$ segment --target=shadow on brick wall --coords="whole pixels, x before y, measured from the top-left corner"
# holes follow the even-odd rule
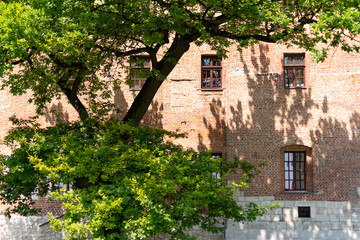
[[[283,87],[283,72],[277,72],[271,68],[271,53],[268,46],[260,44],[258,49],[253,47],[247,52],[240,51],[241,71],[232,73],[231,77],[227,77],[227,95],[225,100],[214,99],[208,104],[215,121],[210,121],[205,115],[202,122],[208,131],[207,135],[199,134],[199,149],[218,149],[220,137],[224,140],[225,151],[229,160],[236,156],[254,163],[266,162],[267,166],[261,169],[262,173],[255,178],[249,188],[243,192],[243,196],[274,196],[275,200],[287,202],[296,201],[297,204],[309,202],[323,204],[339,202],[352,202],[351,207],[335,208],[331,217],[317,213],[319,218],[314,218],[304,222],[299,220],[296,224],[281,222],[273,227],[286,226],[285,230],[263,229],[258,231],[250,228],[251,236],[244,235],[241,229],[236,230],[244,237],[235,237],[230,239],[267,239],[276,235],[276,239],[286,236],[290,239],[302,231],[306,235],[298,239],[326,239],[330,238],[347,239],[357,239],[360,227],[359,216],[360,158],[360,116],[355,93],[360,91],[360,85],[349,84],[360,77],[358,73],[333,76],[328,73],[322,73],[325,77],[317,77],[315,67],[313,76],[307,74],[307,79],[312,80],[312,84],[303,89],[287,89]],[[283,174],[280,148],[292,145],[306,146],[312,149],[312,192],[287,194],[283,188]],[[327,80],[331,85],[326,88],[320,88],[317,82]],[[306,224],[312,224],[315,229],[306,229]],[[210,145],[203,141],[206,137],[210,139]],[[230,180],[239,178],[235,173]],[[330,89],[344,89],[340,91],[334,91]],[[274,61],[281,61],[274,56]]]
[[[45,119],[46,123],[50,124],[51,125],[56,125],[57,122],[69,122],[69,114],[60,101],[56,105],[54,102],[51,106],[44,109]]]
[[[252,47],[248,52],[239,51],[242,71],[228,78],[227,97],[224,102],[215,99],[208,105],[215,121],[209,121],[204,115],[203,124],[208,131],[207,136],[198,135],[200,149],[219,149],[219,139],[223,139],[227,157],[231,159],[236,156],[254,163],[266,162],[267,166],[262,169],[262,173],[256,177],[245,194],[253,196],[274,196],[278,199],[289,200],[358,201],[357,189],[360,185],[360,161],[358,157],[360,153],[359,135],[360,135],[359,113],[354,110],[350,118],[343,115],[350,115],[351,111],[344,111],[350,107],[337,109],[347,97],[343,95],[328,97],[324,89],[309,88],[299,89],[287,89],[283,87],[282,73],[270,69],[272,59],[268,45],[259,44],[259,48]],[[280,159],[280,148],[289,145],[306,146],[312,148],[313,168],[313,186],[314,192],[310,194],[284,194],[283,183],[282,163]],[[210,138],[210,144],[206,144],[201,139]],[[275,57],[274,61],[282,62]],[[350,108],[357,109],[355,105]],[[310,80],[310,74],[306,77]],[[234,174],[233,179],[238,178]]]

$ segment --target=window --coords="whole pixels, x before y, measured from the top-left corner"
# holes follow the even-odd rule
[[[304,87],[305,85],[305,75],[304,71],[305,67],[304,62],[305,54],[285,54],[284,57],[284,69],[285,87],[288,88]]]
[[[311,214],[310,207],[298,207],[298,217],[301,218],[310,218],[311,216]]]
[[[305,191],[306,189],[306,176],[305,172],[306,166],[305,167],[306,161],[306,153],[304,152],[285,152],[284,158],[285,172],[285,191]]]
[[[220,89],[222,88],[221,77],[221,69],[222,71],[221,62],[221,58],[220,58],[216,56],[203,56],[201,62],[201,88],[204,89]]]
[[[279,185],[279,189],[282,193],[287,194],[313,194],[313,173],[314,169],[312,157],[312,148],[304,145],[299,145],[295,144],[293,145],[287,145],[280,148],[280,160],[279,164],[281,172],[282,177],[282,185]]]
[[[212,174],[215,179],[220,179],[221,177],[221,173],[219,172],[213,172]],[[213,158],[222,158],[222,153],[212,153],[211,156]]]
[[[137,56],[135,57],[131,57],[130,60],[130,68],[131,84],[130,88],[136,90],[140,90],[144,84],[148,76],[148,72],[150,71],[150,61],[149,57],[145,56]]]

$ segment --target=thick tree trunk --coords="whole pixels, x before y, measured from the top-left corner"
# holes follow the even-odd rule
[[[89,118],[89,115],[85,107],[77,96],[76,96],[74,100],[72,102],[70,99],[70,102],[74,108],[75,108],[78,113],[81,120],[82,121],[83,121]]]
[[[170,73],[174,68],[182,56],[190,47],[190,43],[197,39],[200,36],[196,33],[185,36],[176,36],[171,46],[163,58],[156,66],[153,70],[156,70],[160,72],[160,76],[156,77],[152,76],[147,79],[141,90],[135,99],[127,113],[123,119],[123,121],[131,122],[137,126],[139,125],[141,120],[145,114],[153,99],[156,93],[160,87],[163,82]]]
[[[72,94],[72,91],[68,88],[67,88],[60,86],[61,89],[68,99],[70,103],[78,113],[81,121],[83,121],[89,118],[89,115],[87,111],[85,106],[83,105],[81,101],[76,94]]]

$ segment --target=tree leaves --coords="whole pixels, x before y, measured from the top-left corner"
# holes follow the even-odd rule
[[[227,185],[227,177],[235,168],[242,167],[243,175],[237,183],[240,187],[249,182],[259,172],[249,163],[236,160],[230,161],[220,158],[212,158],[209,153],[197,153],[190,149],[184,150],[167,139],[181,136],[162,130],[157,130],[146,127],[134,127],[115,119],[102,122],[93,121],[63,124],[45,129],[23,128],[14,129],[8,138],[15,141],[20,141],[21,147],[15,150],[11,156],[1,162],[8,169],[7,174],[0,177],[0,195],[15,208],[8,209],[8,214],[15,211],[26,215],[34,211],[30,204],[25,205],[31,200],[31,193],[37,190],[39,195],[46,195],[50,190],[53,198],[62,202],[66,210],[64,220],[52,219],[51,223],[54,229],[66,231],[69,239],[75,238],[86,239],[89,234],[98,239],[111,239],[117,237],[124,239],[141,239],[162,233],[167,233],[180,239],[187,239],[186,230],[198,224],[207,231],[218,232],[223,229],[218,223],[221,217],[232,218],[238,221],[251,219],[274,206],[260,208],[256,205],[250,205],[245,208],[239,206],[233,198],[235,187]],[[74,187],[69,191],[51,188],[61,182],[63,184],[69,184]],[[213,172],[222,173],[221,179],[214,177]],[[25,203],[21,196],[28,196]]]
[[[3,82],[2,87],[9,87],[13,94],[22,94],[29,90],[33,92],[31,100],[38,108],[38,114],[54,98],[65,94],[83,120],[90,115],[104,115],[113,110],[96,103],[100,95],[106,103],[113,95],[112,89],[119,89],[122,83],[126,82],[126,74],[118,76],[121,71],[114,71],[112,67],[116,65],[123,67],[125,57],[140,53],[149,55],[152,62],[152,73],[147,82],[138,95],[141,101],[136,99],[125,118],[138,124],[157,90],[182,56],[189,48],[189,43],[208,44],[221,56],[226,56],[227,48],[236,41],[241,48],[261,41],[292,45],[296,45],[314,53],[314,59],[318,61],[323,60],[329,47],[341,46],[344,51],[358,51],[358,42],[355,38],[360,30],[359,1],[331,1],[327,0],[313,1],[303,0],[291,1],[237,1],[227,0],[219,1],[175,0],[167,1],[159,0],[145,1],[141,0],[117,1],[42,0],[28,1],[19,0],[0,3],[0,76],[9,75]],[[87,104],[82,104],[79,96],[85,96]],[[18,71],[13,71],[14,64],[18,67]]]

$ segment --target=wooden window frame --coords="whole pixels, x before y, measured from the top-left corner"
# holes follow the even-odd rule
[[[201,89],[204,90],[222,90],[223,79],[222,78],[222,58],[219,57],[215,55],[203,55],[201,58]],[[207,85],[206,83],[204,84],[205,79],[209,78],[207,77],[207,72],[204,79],[203,75],[204,71],[209,71],[210,76],[208,77],[210,78],[209,80],[210,82],[209,86],[205,86]],[[204,63],[204,59],[208,59],[209,58],[210,60],[210,66],[207,66],[202,63]],[[212,71],[221,71],[219,72],[219,76],[218,78],[214,78],[213,74],[215,73]],[[218,79],[220,81],[220,85],[219,87],[217,83],[215,87],[214,85],[214,79]],[[211,61],[215,59],[216,59],[216,63],[219,59],[220,61],[220,65],[216,65],[216,66],[213,65],[214,61]]]
[[[284,190],[287,191],[306,191],[306,174],[306,152],[304,151],[285,151],[284,154],[284,184],[285,182]]]
[[[284,59],[283,63],[284,69],[284,87],[287,88],[305,88],[306,84],[305,73],[305,53],[287,53],[289,54],[284,54]],[[287,71],[291,72],[292,74],[292,81],[287,81],[288,77]],[[296,57],[302,57],[302,63],[297,63],[296,61]],[[287,57],[288,58],[291,57],[292,61],[291,63],[286,62]],[[302,69],[302,76],[296,74],[301,72]],[[302,84],[301,82],[302,79]]]
[[[313,188],[313,182],[314,178],[313,174],[314,172],[313,159],[312,152],[312,148],[304,145],[293,144],[291,145],[287,145],[280,148],[280,159],[279,166],[280,164],[281,181],[282,183],[283,184],[279,185],[279,191],[284,194],[295,194],[293,193],[302,194],[313,194],[314,189]],[[285,190],[285,152],[304,152],[306,153],[305,160],[305,171],[306,177],[305,190]]]
[[[130,88],[132,90],[141,90],[141,89],[147,78],[145,77],[139,77],[135,74],[134,73],[134,69],[136,73],[137,72],[150,72],[151,70],[151,64],[150,57],[148,56],[131,56],[130,59],[130,79],[131,83]],[[138,61],[142,63],[141,65],[138,65]],[[138,82],[137,83],[137,84],[134,83]]]

